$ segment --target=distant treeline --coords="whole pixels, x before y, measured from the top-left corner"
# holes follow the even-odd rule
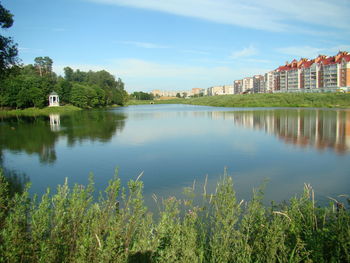
[[[130,95],[131,100],[132,99],[139,100],[152,100],[154,99],[154,95],[151,93],[147,93],[140,91],[139,92],[135,92]]]
[[[52,70],[53,60],[48,57],[37,57],[34,64],[13,67],[6,75],[0,78],[0,104],[1,108],[21,108],[36,107],[41,108],[48,105],[48,96],[53,91],[59,94],[61,104],[71,104],[83,108],[91,108],[111,105],[115,104],[122,105],[127,101],[128,95],[124,88],[124,84],[119,77],[117,81],[114,76],[105,70],[95,72],[91,70],[87,72],[81,71],[79,69],[75,70],[69,67],[64,67],[64,76],[57,76]]]

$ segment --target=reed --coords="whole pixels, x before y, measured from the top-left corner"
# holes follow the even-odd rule
[[[10,196],[6,177],[0,172],[0,262],[192,262],[350,262],[350,215],[348,205],[332,197],[329,206],[319,207],[314,198],[314,191],[309,185],[305,185],[303,194],[280,204],[268,206],[263,205],[264,187],[254,190],[250,201],[237,200],[232,178],[225,173],[218,183],[214,193],[207,193],[205,186],[201,195],[196,196],[195,184],[185,189],[185,195],[183,199],[173,197],[163,198],[153,195],[159,209],[154,216],[145,205],[142,193],[143,184],[140,178],[130,181],[125,189],[122,185],[117,171],[104,192],[100,193],[98,200],[94,197],[94,180],[91,174],[88,186],[77,185],[69,188],[67,180],[52,193],[49,189],[40,199],[36,196],[30,197],[28,193],[29,185],[24,188],[23,192]]]

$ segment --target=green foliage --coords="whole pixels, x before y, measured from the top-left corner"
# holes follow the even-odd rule
[[[65,75],[65,81],[72,84],[70,98],[69,102],[76,106],[84,108],[104,106],[115,104],[120,105],[124,105],[128,99],[127,93],[124,89],[124,84],[121,79],[115,80],[115,77],[106,71],[104,70],[99,71],[95,72],[91,71],[87,72],[83,72],[79,70],[75,71],[67,66],[65,69],[64,67]]]
[[[153,100],[154,98],[153,94],[151,93],[146,93],[141,91],[139,92],[135,92],[130,95],[132,99],[139,100]]]
[[[17,64],[17,54],[18,56],[17,44],[14,43],[12,38],[10,37],[5,37],[0,34],[0,80],[3,78],[9,69]],[[4,8],[0,2],[0,28],[3,29],[10,28],[12,25],[14,21],[13,20],[13,16],[10,12],[10,11]]]
[[[52,74],[52,70],[53,60],[50,58],[46,56],[47,57],[37,57],[34,59],[35,63],[34,65],[36,69],[40,76],[48,75]]]
[[[143,184],[138,178],[129,182],[126,190],[122,186],[117,173],[110,182],[104,193],[100,193],[99,201],[94,200],[94,182],[91,175],[87,186],[76,185],[70,188],[67,179],[54,195],[48,190],[39,201],[35,196],[29,200],[27,187],[22,193],[18,193],[11,199],[8,195],[8,184],[5,177],[0,172],[0,262],[350,262],[350,212],[340,201],[333,199],[329,207],[317,207],[312,188],[306,184],[303,195],[292,198],[289,202],[267,207],[262,204],[263,196],[263,187],[254,191],[250,201],[237,201],[232,180],[226,173],[218,183],[215,193],[207,194],[205,189],[201,199],[196,197],[195,186],[185,189],[187,198],[182,200],[172,197],[163,200],[153,195],[160,211],[156,221],[144,205],[142,192]]]
[[[53,60],[48,57],[36,57],[34,65],[28,65],[16,68],[5,77],[0,79],[0,85],[1,89],[0,98],[0,104],[1,108],[27,108],[31,107],[42,108],[48,104],[48,96],[52,91],[56,91],[60,97],[61,104],[72,104],[75,106],[83,108],[91,108],[100,107],[117,104],[118,105],[124,105],[128,99],[127,93],[124,89],[124,84],[121,79],[115,80],[114,76],[104,70],[96,72],[91,71],[87,72],[83,72],[79,70],[75,71],[68,67],[64,68],[65,78],[56,76],[52,71]]]

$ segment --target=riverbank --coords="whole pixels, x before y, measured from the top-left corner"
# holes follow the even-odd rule
[[[212,96],[208,96],[196,98],[183,99],[157,100],[152,101],[155,104],[185,104],[209,106],[224,107],[288,107],[333,108],[350,108],[350,94],[336,93],[276,93],[272,94],[255,94],[233,95]],[[151,101],[132,101],[127,105],[146,104],[150,104]]]
[[[75,186],[72,190],[66,181],[64,185],[58,186],[56,194],[48,192],[39,200],[29,198],[28,190],[14,196],[8,196],[7,183],[0,171],[0,262],[7,262],[234,262],[350,262],[350,210],[340,201],[330,198],[330,207],[318,207],[314,197],[314,190],[306,184],[303,194],[292,198],[289,202],[267,207],[262,204],[263,196],[263,187],[254,191],[250,201],[237,200],[233,185],[232,178],[225,175],[218,183],[214,194],[207,193],[205,185],[202,194],[196,194],[195,186],[184,188],[184,200],[173,197],[162,198],[152,195],[159,210],[154,218],[144,204],[142,192],[143,184],[139,179],[129,181],[127,190],[122,190],[120,178],[116,176],[100,196],[99,201],[94,202],[94,183],[91,177],[88,186]]]
[[[17,110],[0,110],[0,116],[38,116],[42,115],[44,116],[48,116],[52,114],[61,114],[61,115],[82,110],[81,108],[75,106],[69,105],[64,105],[66,106],[54,107],[46,107],[41,109],[39,108],[15,109]]]

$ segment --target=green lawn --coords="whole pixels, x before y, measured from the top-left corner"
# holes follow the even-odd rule
[[[350,108],[350,94],[334,93],[281,93],[279,94],[256,94],[234,95],[212,96],[207,96],[198,98],[163,100],[155,100],[154,104],[184,104],[201,105],[223,107],[306,107],[329,108]],[[140,104],[149,104],[151,101],[133,101],[131,105]]]
[[[67,106],[53,107],[46,107],[41,109],[39,108],[29,108],[25,109],[9,110],[0,110],[0,116],[36,116],[40,115],[61,114],[66,114],[72,112],[81,110],[82,109],[71,105],[65,105]]]

